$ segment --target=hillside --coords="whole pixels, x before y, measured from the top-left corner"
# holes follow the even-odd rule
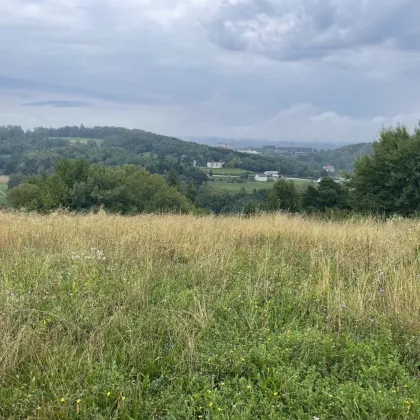
[[[0,170],[7,174],[20,173],[26,175],[52,172],[56,161],[62,157],[67,158],[85,157],[90,163],[101,163],[112,166],[130,163],[144,167],[154,173],[163,173],[180,165],[192,166],[195,160],[196,166],[205,166],[208,161],[224,161],[229,166],[252,172],[262,172],[268,170],[276,170],[286,176],[318,179],[323,165],[317,162],[306,162],[278,155],[250,155],[185,141],[140,130],[130,130],[118,127],[64,127],[55,129],[42,127],[26,131],[16,126],[0,127]]]
[[[420,234],[418,222],[391,220],[385,223],[363,220],[344,223],[320,222],[281,214],[250,219],[179,216],[148,216],[134,217],[55,214],[46,216],[0,213],[0,264],[2,271],[0,310],[2,315],[0,349],[0,418],[114,418],[257,419],[420,418],[418,367],[420,356],[420,289],[417,252]]]

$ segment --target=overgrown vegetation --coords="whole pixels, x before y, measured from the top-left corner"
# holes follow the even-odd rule
[[[394,219],[383,222],[364,220],[341,223],[321,222],[288,215],[263,216],[250,219],[152,215],[129,217],[102,214],[77,216],[65,213],[42,216],[0,212],[0,335],[0,417],[12,419],[94,418],[283,419],[413,419],[420,418],[420,383],[418,379],[420,358],[420,273],[419,248],[420,228],[418,222]]]
[[[90,165],[83,159],[76,160],[62,160],[57,162],[54,175],[35,176],[29,177],[28,182],[13,188],[8,195],[8,200],[12,207],[25,210],[43,212],[61,208],[67,208],[78,211],[96,209],[103,207],[113,212],[126,213],[136,213],[160,211],[185,212],[192,208],[192,203],[178,191],[179,185],[175,173],[170,173],[174,176],[168,178],[168,186],[161,176],[152,174],[143,169],[138,170],[134,165],[113,168],[100,165]]]

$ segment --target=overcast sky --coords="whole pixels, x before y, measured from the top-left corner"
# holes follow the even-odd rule
[[[178,136],[209,136],[341,143],[372,141],[381,126],[401,122],[413,127],[420,117],[420,2],[416,0],[0,0],[0,124],[18,124],[24,127],[74,125],[118,125]]]

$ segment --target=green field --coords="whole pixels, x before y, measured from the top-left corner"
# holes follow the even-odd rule
[[[236,192],[244,188],[248,193],[252,193],[256,189],[258,190],[263,189],[267,189],[271,188],[274,184],[274,182],[259,182],[251,180],[245,183],[227,182],[223,182],[217,181],[209,183],[215,190],[220,191],[225,191]],[[308,184],[313,181],[303,179],[291,179],[291,181],[295,183],[297,190],[300,192],[304,191]]]
[[[179,215],[143,215],[130,217],[102,214],[74,215],[60,211],[48,216],[0,212],[0,419],[122,419],[251,420],[420,419],[420,293],[419,268],[420,226],[417,220],[392,219],[386,222],[369,219],[340,222],[323,221],[284,214],[264,215],[252,218]]]
[[[199,168],[206,172],[210,171],[211,170],[214,175],[235,175],[239,176],[247,172],[251,175],[252,177],[255,173],[239,168],[228,168],[212,169],[204,167]]]
[[[216,181],[208,184],[217,191],[221,191],[238,192],[244,187],[247,193],[252,193],[256,189],[258,190],[263,189],[267,189],[271,188],[274,184],[274,182],[260,182],[252,181],[244,183],[226,182],[221,182]]]

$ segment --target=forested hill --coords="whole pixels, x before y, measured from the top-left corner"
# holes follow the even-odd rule
[[[317,178],[320,174],[321,167],[318,163],[301,161],[282,156],[270,156],[250,155],[216,148],[201,144],[181,140],[136,129],[132,130],[119,127],[98,127],[88,128],[82,127],[40,128],[25,131],[19,126],[0,127],[0,171],[6,174],[19,173],[23,175],[38,174],[53,171],[55,162],[61,158],[69,159],[82,157],[91,163],[100,163],[110,167],[129,163],[143,167],[153,173],[162,173],[180,166],[189,167],[196,161],[197,166],[205,166],[207,161],[225,161],[229,167],[238,167],[253,172],[276,170],[285,175]]]
[[[330,150],[322,150],[318,151],[314,158],[314,160],[320,163],[326,162],[332,165],[341,170],[349,171],[353,171],[354,163],[359,156],[368,155],[372,154],[373,148],[373,143],[372,142],[368,143],[362,143],[347,145],[341,147],[336,149]]]

